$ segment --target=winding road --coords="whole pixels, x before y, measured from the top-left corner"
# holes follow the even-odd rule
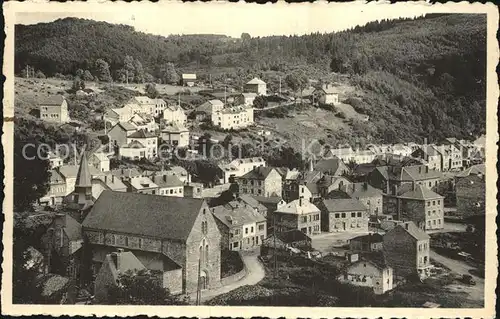
[[[254,285],[261,281],[264,278],[265,274],[264,268],[258,259],[256,254],[249,254],[243,253],[242,256],[243,264],[244,262],[247,272],[245,276],[239,280],[229,284],[216,289],[206,290],[202,291],[201,296],[201,303],[205,302],[217,296],[231,291],[242,286],[249,285]],[[191,300],[196,300],[196,292],[190,295]]]

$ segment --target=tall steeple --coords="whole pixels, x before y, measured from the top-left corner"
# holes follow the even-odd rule
[[[87,202],[92,200],[92,186],[90,170],[87,158],[86,148],[85,145],[82,151],[82,154],[75,184],[75,188],[73,193],[74,197],[74,203],[79,204],[86,204]]]

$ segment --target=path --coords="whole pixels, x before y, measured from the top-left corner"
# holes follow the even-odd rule
[[[452,271],[460,275],[465,275],[463,274],[471,275],[476,283],[476,286],[468,286],[461,284],[454,284],[448,287],[454,290],[459,290],[467,292],[472,299],[484,302],[484,279],[473,275],[469,273],[469,270],[475,268],[466,263],[459,260],[451,259],[447,257],[440,255],[431,249],[430,254],[430,258],[442,264],[447,267]]]
[[[215,289],[202,291],[201,301],[202,303],[211,299],[217,296],[231,291],[242,286],[249,285],[254,285],[261,281],[264,278],[265,274],[264,268],[258,259],[256,254],[246,254],[242,253],[242,259],[246,267],[247,271],[246,275],[241,279],[228,285]],[[190,295],[191,300],[196,300],[196,293]]]

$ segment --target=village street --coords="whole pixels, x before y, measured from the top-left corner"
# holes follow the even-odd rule
[[[259,255],[255,253],[250,254],[242,253],[242,260],[245,265],[246,269],[246,275],[239,280],[219,288],[210,290],[206,290],[202,291],[201,302],[205,302],[217,296],[231,291],[242,286],[249,285],[254,285],[261,281],[265,277],[265,272],[263,267],[257,257]],[[192,301],[196,301],[196,292],[189,295]]]
[[[453,290],[463,291],[468,293],[471,299],[479,301],[484,301],[484,279],[473,275],[468,270],[475,268],[462,261],[457,260],[448,258],[444,256],[438,254],[432,250],[430,252],[430,258],[442,264],[447,267],[453,272],[457,273],[459,275],[471,275],[473,279],[477,284],[473,286],[466,286],[462,284],[456,284],[450,285],[447,287]]]

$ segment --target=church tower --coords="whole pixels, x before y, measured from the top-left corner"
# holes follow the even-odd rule
[[[92,189],[91,176],[85,148],[84,149],[81,158],[76,180],[75,187],[73,194],[73,202],[76,204],[85,206],[89,201],[92,201]]]

